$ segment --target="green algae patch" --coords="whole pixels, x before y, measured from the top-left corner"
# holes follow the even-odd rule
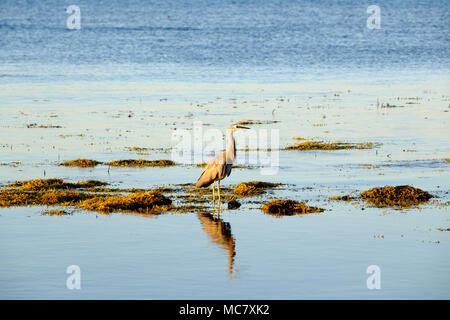
[[[274,188],[280,185],[279,183],[274,183],[255,181],[251,181],[246,183],[244,182],[240,183],[234,188],[233,193],[236,195],[243,197],[254,196],[262,194],[266,189],[270,188]]]
[[[48,210],[43,212],[42,211],[42,215],[57,216],[73,215],[72,214],[72,213],[64,211],[65,210]]]
[[[118,167],[158,167],[173,166],[177,164],[173,161],[164,159],[160,160],[154,160],[134,159],[129,159],[125,160],[118,160],[105,163],[106,165]]]
[[[428,201],[429,199],[433,197],[431,194],[418,188],[413,187],[408,185],[403,185],[401,186],[388,186],[375,188],[365,191],[360,194],[361,198],[365,199],[369,203],[375,206],[382,207],[392,206],[397,207],[405,207],[416,206]]]
[[[82,168],[90,167],[94,167],[102,163],[100,162],[95,160],[80,158],[80,159],[65,161],[59,164],[60,166],[77,167],[84,167]]]
[[[285,150],[298,150],[302,151],[317,150],[323,150],[327,151],[333,150],[356,149],[371,149],[377,145],[371,142],[363,143],[336,142],[314,141],[305,141],[300,143],[286,147]]]
[[[325,211],[322,208],[309,206],[301,202],[298,202],[294,200],[280,200],[276,199],[271,201],[264,204],[261,208],[265,213],[278,216],[289,216],[293,215],[315,213],[319,213]]]
[[[38,191],[36,190],[60,189],[84,189],[103,186],[107,185],[108,183],[101,181],[95,180],[91,180],[83,181],[76,183],[67,182],[62,179],[58,178],[52,178],[50,179],[39,179],[22,181],[18,181],[8,184],[8,187],[13,188],[17,188],[21,190],[31,190]]]
[[[129,195],[115,196],[99,196],[90,198],[79,203],[79,207],[86,210],[95,211],[106,213],[117,211],[123,211],[141,213],[149,213],[157,211],[168,211],[171,207],[172,201],[163,195],[159,191],[153,190],[149,190],[151,191],[134,193]]]

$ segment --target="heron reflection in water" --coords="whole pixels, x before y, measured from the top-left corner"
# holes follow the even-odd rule
[[[236,254],[235,249],[235,240],[231,232],[231,228],[230,223],[226,222],[219,218],[217,218],[212,215],[208,213],[197,213],[198,216],[202,224],[203,229],[210,238],[212,242],[217,244],[221,247],[227,251],[228,257],[228,273],[233,275],[234,269],[234,258]]]

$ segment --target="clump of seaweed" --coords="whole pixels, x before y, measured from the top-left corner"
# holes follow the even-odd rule
[[[31,123],[33,124],[27,124],[27,128],[62,128],[62,126],[56,125],[39,125],[39,126],[35,123]]]
[[[393,104],[386,103],[386,106],[383,102],[381,105],[381,108],[403,108],[406,106],[402,105],[391,105]]]
[[[450,231],[450,228],[444,228],[440,227],[436,229],[439,231]]]
[[[128,152],[129,151],[141,153],[146,152],[148,152],[149,148],[143,147],[139,147],[133,146],[135,147],[127,147]]]
[[[20,161],[12,161],[8,163],[0,162],[0,166],[6,166],[17,167],[22,164],[21,163]]]
[[[408,185],[404,185],[400,186],[388,186],[375,188],[362,192],[360,196],[364,199],[370,203],[375,206],[383,207],[387,206],[408,207],[421,204],[428,201],[432,196],[431,194],[418,188],[413,187]]]
[[[124,211],[140,213],[155,213],[161,211],[175,210],[171,200],[163,195],[157,190],[143,190],[141,189],[129,190],[98,188],[106,184],[105,182],[94,180],[83,181],[76,183],[67,182],[61,179],[40,179],[11,183],[0,191],[0,207],[39,205],[53,205],[79,207],[83,209],[107,213],[115,211]],[[128,195],[116,194],[111,191],[128,192]]]
[[[91,180],[83,181],[76,183],[67,182],[62,179],[58,178],[52,178],[48,179],[39,179],[22,181],[18,181],[8,184],[8,187],[18,188],[21,190],[37,190],[62,189],[84,189],[103,186],[107,185],[108,183],[101,181],[95,180]]]
[[[241,125],[245,125],[262,124],[272,124],[277,123],[280,121],[274,120],[268,120],[264,121],[256,120],[243,120],[245,121],[240,121],[236,124]]]
[[[55,205],[59,204],[65,206],[75,205],[78,202],[93,196],[92,194],[83,193],[76,191],[66,191],[52,190],[48,190],[42,193],[40,192],[36,194],[41,197],[37,199],[41,202],[37,204]]]
[[[240,183],[234,188],[233,192],[234,194],[242,197],[253,196],[262,194],[265,190],[265,189],[277,187],[280,183],[274,183],[255,181],[251,181],[246,183],[244,182]]]
[[[80,159],[65,161],[59,164],[59,165],[63,166],[78,167],[94,167],[101,163],[101,162],[94,160],[80,158]]]
[[[164,159],[160,160],[154,160],[134,159],[129,159],[125,160],[118,160],[105,163],[106,165],[120,167],[156,167],[173,166],[177,164],[173,161]]]
[[[43,212],[42,211],[42,215],[57,216],[72,215],[72,213],[71,212],[67,212],[63,210],[48,210]]]
[[[15,190],[10,190],[5,188],[1,191],[0,196],[0,207],[6,207],[22,205],[31,205],[36,203],[37,202],[36,198],[37,198],[35,194],[33,193],[27,193]]]
[[[298,202],[294,200],[280,200],[276,199],[264,204],[261,208],[265,213],[279,216],[282,215],[288,215],[288,216],[300,214],[319,213],[324,211],[324,209],[317,207],[312,207],[305,204],[301,202]]]
[[[450,162],[450,158],[445,158],[442,160],[449,162]]]
[[[83,201],[78,205],[83,209],[87,210],[103,212],[107,213],[115,211],[125,211],[143,213],[147,213],[159,211],[168,211],[172,202],[171,200],[155,190],[149,190],[151,191],[134,193],[129,195],[115,196],[102,196],[94,197]]]
[[[58,205],[65,206],[74,205],[79,202],[93,196],[92,194],[83,193],[76,191],[62,191],[53,189],[40,191],[13,189],[8,189],[4,188],[0,194],[0,207],[22,206],[37,205]]]
[[[334,200],[347,201],[351,201],[355,200],[355,197],[352,197],[348,195],[341,195],[339,196],[335,196],[329,197],[329,200]]]
[[[354,149],[371,149],[376,145],[371,142],[363,143],[359,143],[337,142],[313,141],[303,141],[305,142],[298,143],[294,145],[288,146],[284,150],[298,150],[302,151],[315,150],[333,150]]]

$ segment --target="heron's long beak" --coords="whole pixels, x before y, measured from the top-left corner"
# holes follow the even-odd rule
[[[241,129],[250,129],[250,128],[243,126],[239,125],[236,125],[236,128]]]

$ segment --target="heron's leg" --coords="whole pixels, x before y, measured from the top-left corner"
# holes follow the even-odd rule
[[[218,187],[217,185],[218,189],[218,200],[219,198],[218,203],[218,215],[220,215],[220,202],[221,204],[220,195],[220,179],[218,182]]]
[[[212,186],[213,196],[213,202],[215,202],[215,181],[214,181]]]
[[[220,203],[220,179],[218,182],[218,193],[219,205]]]

